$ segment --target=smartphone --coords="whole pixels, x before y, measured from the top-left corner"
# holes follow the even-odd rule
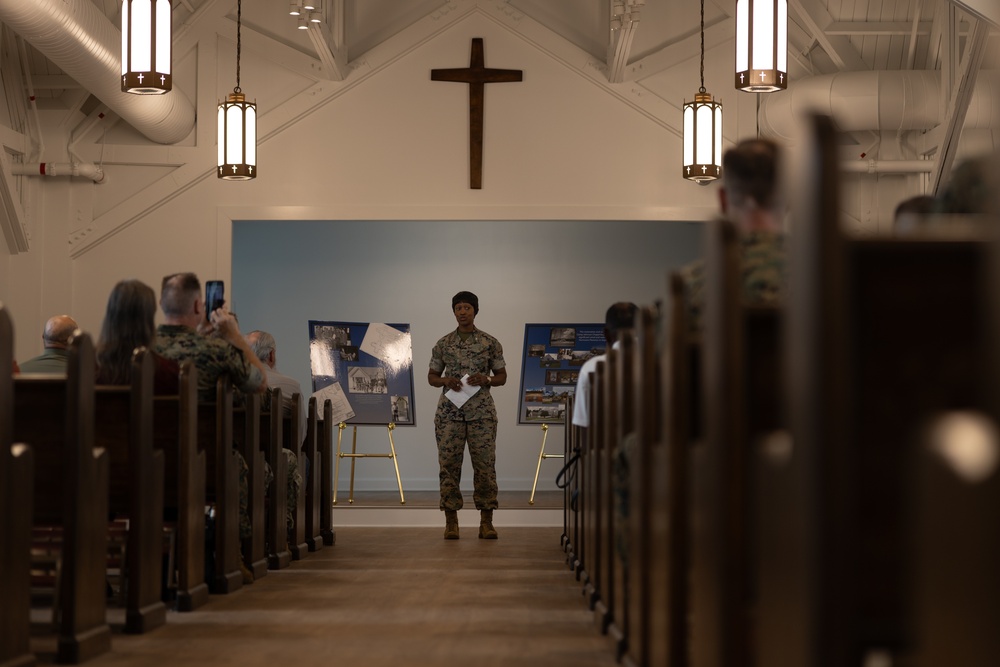
[[[206,320],[210,320],[210,314],[215,310],[223,306],[225,302],[224,297],[224,282],[219,280],[206,281],[205,292],[206,316]]]

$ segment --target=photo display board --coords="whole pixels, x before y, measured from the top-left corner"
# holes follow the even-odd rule
[[[413,402],[412,347],[409,324],[365,323],[309,320],[311,374],[314,394],[320,403],[329,398],[332,402],[335,422],[343,422],[353,425],[415,425],[415,414]]]
[[[575,393],[580,368],[589,358],[605,353],[604,324],[528,324],[525,328],[518,420],[519,424],[559,423],[565,422],[567,397]]]

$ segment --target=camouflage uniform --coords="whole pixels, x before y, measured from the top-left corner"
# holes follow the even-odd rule
[[[226,374],[230,379],[234,388],[247,393],[258,390],[263,381],[263,377],[259,369],[248,361],[240,350],[221,339],[203,336],[188,327],[180,325],[160,325],[157,329],[157,334],[154,351],[164,357],[180,362],[191,358],[198,370],[198,391],[200,403],[214,403],[217,380]]]
[[[767,232],[752,232],[741,237],[743,286],[744,290],[744,303],[748,305],[775,305],[781,302],[787,277],[787,263],[784,235]],[[705,263],[699,260],[682,269],[681,274],[685,284],[685,295],[692,332],[700,332],[703,327],[703,313],[705,302]]]
[[[495,468],[495,444],[497,421],[495,406],[488,385],[483,387],[459,409],[445,395],[446,387],[440,396],[435,417],[435,424],[440,470],[440,510],[459,510],[464,505],[460,485],[465,445],[468,441],[470,457],[474,471],[474,503],[478,510],[492,510],[498,508],[497,497],[498,491]],[[485,374],[505,368],[502,346],[496,338],[477,329],[463,342],[457,330],[441,338],[433,348],[429,368],[445,377],[461,377],[478,373]]]
[[[198,403],[210,404],[215,402],[217,380],[224,375],[228,375],[234,387],[247,392],[256,390],[264,379],[258,368],[245,359],[241,351],[221,339],[203,336],[192,329],[182,325],[160,325],[157,329],[157,337],[153,349],[160,356],[180,362],[191,358],[198,371]],[[248,509],[248,467],[240,452],[233,450],[239,470],[239,514],[240,518],[239,535],[241,540],[249,538],[252,532]],[[268,466],[264,474],[273,478]]]

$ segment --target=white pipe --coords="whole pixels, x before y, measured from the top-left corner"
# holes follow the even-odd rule
[[[106,182],[106,174],[100,166],[92,163],[19,163],[11,164],[11,171],[13,175],[37,176],[44,176],[53,177],[62,176],[85,177],[91,180],[96,184],[102,184]]]
[[[870,159],[868,160],[857,160],[845,162],[840,165],[840,170],[844,172],[873,174],[880,173],[913,174],[918,173],[931,173],[936,163],[931,160],[880,160]]]
[[[30,43],[56,65],[97,97],[119,116],[152,141],[164,144],[174,144],[187,137],[194,128],[195,110],[190,100],[179,90],[156,96],[134,95],[121,92],[121,32],[91,0],[0,0],[0,20]]]
[[[831,117],[841,132],[929,130],[943,122],[939,101],[941,94],[940,72],[934,71],[898,71],[843,72],[793,80],[787,91],[762,96],[758,118],[761,134],[788,143],[795,141],[792,133],[797,124],[796,120],[809,112],[818,112]],[[989,71],[982,71],[978,77],[966,118],[965,129],[1000,128],[1000,106],[994,102],[1000,98],[1000,87]]]

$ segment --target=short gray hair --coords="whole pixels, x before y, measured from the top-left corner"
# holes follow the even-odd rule
[[[251,349],[262,362],[267,362],[271,352],[276,351],[276,342],[273,336],[269,333],[259,330],[255,330],[250,332],[245,336]]]

